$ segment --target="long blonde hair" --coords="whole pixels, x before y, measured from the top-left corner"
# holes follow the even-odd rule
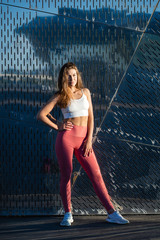
[[[65,108],[70,102],[72,98],[73,98],[71,89],[68,86],[68,74],[67,74],[69,69],[74,69],[76,70],[77,78],[76,88],[78,89],[82,89],[83,87],[82,79],[77,67],[76,66],[74,63],[70,62],[69,62],[65,64],[64,64],[60,70],[58,80],[58,90],[57,94],[61,96],[60,97],[59,99],[58,104],[60,107],[61,108]]]

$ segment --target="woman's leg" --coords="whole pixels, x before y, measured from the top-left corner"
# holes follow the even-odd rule
[[[97,160],[93,151],[88,158],[83,156],[84,152],[83,150],[82,152],[82,145],[79,149],[75,149],[75,155],[78,160],[83,168],[86,172],[92,183],[95,191],[97,195],[101,201],[103,205],[106,209],[108,213],[110,213],[114,212],[114,207],[111,201],[103,179],[101,173]]]
[[[59,132],[57,136],[55,148],[56,150],[56,154],[58,159],[58,163],[60,168],[60,175],[61,173],[60,180],[60,193],[64,208],[65,212],[71,212],[71,183],[72,165],[73,152],[73,148],[71,145],[66,133],[63,131],[64,132]]]

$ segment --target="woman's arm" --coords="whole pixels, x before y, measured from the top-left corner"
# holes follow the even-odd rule
[[[92,142],[93,133],[94,125],[94,121],[93,108],[92,104],[91,95],[89,89],[85,89],[85,93],[86,93],[89,104],[88,117],[87,132],[87,139]]]
[[[56,130],[60,131],[65,130],[71,130],[73,128],[73,124],[70,122],[69,121],[64,123],[62,122],[58,122],[50,113],[57,103],[59,99],[59,95],[56,95],[54,96],[41,108],[36,117],[38,121],[39,120],[43,122],[49,126],[55,129]]]
[[[91,95],[89,89],[85,88],[84,91],[84,92],[87,97],[89,103],[88,116],[87,132],[87,139],[85,143],[85,149],[84,156],[90,155],[90,154],[92,151],[92,139],[93,135],[94,123],[93,106],[92,105]]]
[[[50,120],[47,116],[47,115],[51,116],[51,114],[50,113],[57,103],[59,98],[59,96],[55,95],[57,96],[54,96],[41,108],[37,114],[36,118],[38,119],[36,120],[39,120],[43,122],[49,126],[55,129],[56,130],[58,130],[58,125],[56,119],[52,117],[52,119],[53,121]]]

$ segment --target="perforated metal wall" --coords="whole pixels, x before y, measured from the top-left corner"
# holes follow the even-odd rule
[[[66,61],[73,61],[82,73],[84,84],[91,90],[95,118],[94,149],[107,187],[116,207],[120,208],[123,213],[160,213],[160,143],[159,135],[160,125],[159,115],[160,57],[160,1],[152,0],[127,0],[121,1],[101,0],[66,0],[62,1],[48,0],[0,0],[0,104],[1,108],[0,115],[0,160],[1,164],[0,175],[0,189],[1,199],[0,203],[1,215],[34,215],[61,214],[63,210],[59,192],[59,171],[54,146],[57,132],[53,130],[36,120],[36,115],[38,111],[54,93],[57,89],[57,79],[60,68]],[[72,198],[73,212],[79,214],[105,214],[105,211],[96,196],[86,174],[74,158],[74,165],[72,181]],[[56,108],[53,112],[55,118],[62,120],[60,109]]]

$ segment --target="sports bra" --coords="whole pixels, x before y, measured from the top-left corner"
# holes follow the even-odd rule
[[[83,89],[82,92],[82,97],[79,99],[71,99],[71,101],[69,105],[65,108],[61,108],[62,114],[63,112],[64,119],[73,118],[83,116],[88,116],[89,103],[87,98],[85,94],[83,93]]]

